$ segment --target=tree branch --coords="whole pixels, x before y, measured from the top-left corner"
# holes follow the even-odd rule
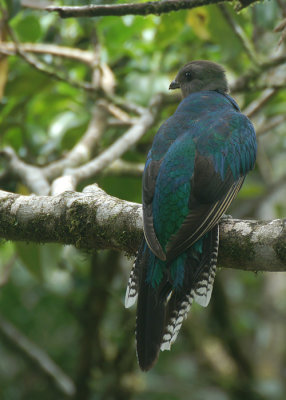
[[[44,55],[47,54],[58,57],[72,59],[86,64],[92,66],[94,62],[95,57],[94,52],[70,47],[60,46],[52,44],[38,43],[22,43],[17,45],[21,52],[27,53],[42,54]],[[0,42],[0,53],[7,55],[13,55],[17,54],[17,48],[14,42]]]
[[[75,380],[76,384],[76,394],[73,400],[87,400],[92,397],[90,393],[93,369],[101,367],[104,371],[109,360],[106,350],[107,347],[105,338],[102,331],[99,327],[102,326],[103,321],[106,316],[110,299],[110,288],[115,275],[118,271],[119,253],[110,252],[102,259],[98,253],[94,252],[91,257],[91,261],[88,280],[88,291],[78,315],[81,331],[81,337],[78,345],[79,349],[79,357],[77,365],[77,372]]]
[[[61,175],[66,168],[74,168],[85,163],[85,162],[89,161],[99,143],[99,142],[107,124],[107,114],[104,106],[105,102],[104,100],[99,100],[94,107],[91,118],[86,131],[76,145],[62,158],[51,163],[42,169],[45,177],[50,181]]]
[[[46,179],[41,168],[26,163],[19,158],[18,157],[13,148],[9,147],[0,150],[0,157],[6,161],[6,168],[5,173],[15,178],[20,180],[23,184],[27,186],[31,192],[41,195],[48,195],[50,188],[49,182]]]
[[[115,176],[129,176],[137,177],[141,178],[144,171],[145,164],[143,163],[139,163],[129,162],[119,159],[117,159],[102,173]]]
[[[108,195],[96,185],[92,185],[85,188],[84,193],[72,192],[67,192],[57,196],[22,196],[0,191],[0,237],[9,240],[20,240],[38,242],[55,242],[65,244],[72,244],[79,248],[86,249],[105,249],[110,248],[124,251],[130,255],[134,255],[142,237],[142,209],[140,204],[124,201]],[[245,221],[226,218],[221,221],[221,240],[219,256],[219,263],[220,267],[242,269],[256,271],[286,271],[286,220],[262,221]]]
[[[286,115],[278,115],[271,118],[268,118],[267,121],[256,130],[256,135],[259,136],[269,132],[269,131],[273,131],[276,127],[286,122]]]
[[[248,116],[248,118],[252,118],[265,104],[277,94],[278,90],[276,89],[271,89],[269,88],[262,92],[260,96],[249,104],[243,111],[244,114]]]
[[[73,396],[75,392],[75,386],[72,380],[63,372],[61,368],[57,366],[54,362],[45,352],[32,342],[25,336],[14,326],[2,316],[0,314],[0,333],[14,346],[23,354],[30,360],[38,366],[36,367],[54,381],[57,387],[61,392],[63,394],[69,397]]]
[[[123,4],[105,5],[72,6],[49,6],[45,8],[46,11],[51,12],[58,12],[61,18],[82,17],[116,16],[131,15],[145,15],[154,14],[159,15],[165,13],[187,9],[192,9],[197,7],[225,2],[229,2],[232,0],[162,0],[152,2]],[[245,0],[241,0],[240,3],[239,9],[243,8],[257,1],[258,0],[247,0],[247,5]]]
[[[81,81],[76,82],[71,79],[67,75],[63,75],[44,62],[26,53],[21,46],[14,31],[7,21],[6,28],[14,44],[16,54],[18,55],[33,68],[42,73],[50,77],[59,81],[65,82],[76,88],[94,92],[98,91],[98,88],[94,87],[94,85],[88,82],[79,82]],[[1,10],[4,15],[6,14],[6,19],[8,18],[6,13],[4,9]]]
[[[119,158],[133,145],[138,141],[155,122],[163,103],[164,95],[158,94],[151,99],[149,106],[138,119],[136,124],[128,129],[123,136],[122,136],[96,158],[78,168],[66,170],[66,175],[57,179],[54,183],[57,187],[74,190],[79,183],[96,175],[111,164],[115,160]],[[53,193],[59,193],[57,190]]]
[[[262,63],[257,68],[248,70],[244,75],[235,80],[235,81],[231,86],[230,84],[230,89],[232,93],[236,93],[243,92],[247,90],[263,90],[269,88],[278,89],[285,88],[285,84],[283,85],[279,84],[273,85],[272,84],[256,86],[255,83],[260,78],[261,74],[275,67],[285,64],[286,60],[286,55],[270,58],[269,60]]]
[[[90,160],[107,124],[107,113],[104,100],[99,100],[94,107],[92,115],[86,131],[76,145],[62,158],[51,163],[44,167],[34,166],[22,161],[11,147],[6,147],[0,151],[0,159],[3,158],[6,162],[5,175],[10,175],[21,181],[32,193],[40,195],[48,195],[50,192],[50,182],[61,175],[66,168],[74,168]],[[62,185],[60,189],[54,188],[54,193],[64,192],[64,189]],[[65,185],[66,188],[70,187]]]
[[[232,17],[228,10],[224,4],[219,4],[218,6],[223,16],[227,22],[234,32],[234,33],[237,37],[249,58],[252,62],[255,65],[259,65],[259,60],[253,45],[244,32],[240,25],[236,23],[236,22]]]

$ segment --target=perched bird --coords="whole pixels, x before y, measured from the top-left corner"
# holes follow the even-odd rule
[[[138,299],[136,329],[137,353],[140,369],[147,371],[152,367],[158,358],[159,350],[167,350],[175,340],[193,301],[205,307],[210,301],[215,274],[219,240],[219,220],[239,191],[246,175],[254,166],[256,155],[256,138],[253,126],[249,119],[243,115],[234,99],[228,95],[228,85],[223,68],[219,64],[202,60],[191,62],[182,67],[168,89],[181,89],[183,98],[176,111],[160,128],[155,137],[147,158],[143,176],[143,209],[144,237],[131,272],[126,293],[125,306],[130,307]]]

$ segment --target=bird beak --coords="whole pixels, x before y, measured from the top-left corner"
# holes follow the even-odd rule
[[[169,90],[171,90],[180,88],[180,85],[178,81],[174,80],[173,80],[170,85],[169,88]]]

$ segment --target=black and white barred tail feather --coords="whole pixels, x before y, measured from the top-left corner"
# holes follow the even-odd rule
[[[194,301],[204,307],[207,307],[209,303],[211,297],[216,270],[217,259],[218,255],[219,237],[219,230],[218,225],[210,232],[212,244],[211,250],[209,254],[209,258],[205,264],[203,268],[200,276],[200,280],[198,281],[196,286],[194,290]]]
[[[158,356],[159,350],[169,350],[172,344],[176,339],[183,322],[186,318],[193,302],[194,301],[203,306],[207,306],[210,299],[215,275],[218,250],[219,236],[218,225],[216,225],[204,240],[203,245],[202,253],[199,259],[194,257],[191,249],[185,268],[185,277],[182,289],[173,289],[167,272],[158,288],[154,288],[148,283],[146,279],[149,262],[150,249],[144,250],[145,242],[144,238],[138,253],[135,262],[131,271],[126,292],[125,305],[127,308],[133,305],[138,297],[136,328],[137,356],[141,369],[146,371],[152,367],[156,361]]]
[[[132,269],[130,273],[125,296],[125,308],[129,308],[130,307],[136,302],[138,295],[138,277],[137,275],[138,269],[136,269],[136,259],[133,264]],[[138,253],[137,251],[136,258]]]
[[[160,347],[161,351],[170,350],[172,344],[176,339],[180,329],[183,321],[187,318],[187,315],[191,307],[193,300],[194,294],[193,290],[189,293],[179,297],[174,293],[169,302],[168,307],[168,314],[166,320],[168,323],[163,333],[162,342]]]
[[[144,240],[144,237],[139,248],[136,254],[136,257],[131,270],[127,286],[125,297],[125,308],[128,308],[132,306],[136,302],[138,295],[138,289],[139,281],[138,283],[139,277],[140,269],[145,262],[146,264],[146,259],[143,258],[147,256],[145,255],[144,254],[145,238]]]
[[[180,294],[174,291],[171,296],[167,306],[168,310],[166,320],[166,326],[164,330],[162,341],[160,348],[162,350],[170,350],[172,343],[174,343],[184,320],[185,320],[193,302],[193,301],[205,307],[207,306],[210,300],[215,276],[219,241],[219,229],[217,224],[209,234],[208,238],[205,241],[203,251],[204,256],[195,273],[196,274],[189,279],[189,292]],[[193,268],[191,264],[185,267],[188,268]]]

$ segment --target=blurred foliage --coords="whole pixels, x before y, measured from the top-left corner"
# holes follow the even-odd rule
[[[206,310],[195,306],[171,352],[161,353],[157,366],[147,374],[140,373],[136,361],[134,341],[135,311],[124,309],[123,300],[131,261],[116,253],[85,254],[71,247],[2,242],[0,246],[0,313],[33,342],[42,348],[75,382],[77,389],[76,399],[102,399],[175,400],[182,399],[203,400],[284,400],[286,391],[286,355],[285,338],[286,274],[254,273],[225,270],[218,273],[211,304]],[[116,78],[116,94],[126,100],[146,106],[154,93],[167,91],[168,85],[180,66],[192,59],[209,59],[223,64],[231,81],[250,70],[253,66],[240,41],[217,7],[211,6],[157,16],[133,16],[61,20],[57,15],[21,8],[18,1],[8,1],[10,24],[20,42],[47,43],[94,51],[96,43],[100,45],[100,59],[109,65]],[[30,66],[23,58],[16,55],[0,58],[0,82],[3,93],[0,105],[0,145],[13,147],[20,157],[30,164],[44,165],[57,159],[74,146],[85,131],[98,95],[77,88],[66,82],[56,80]],[[259,138],[260,155],[256,169],[248,178],[230,212],[234,216],[256,218],[275,218],[285,216],[286,127],[284,122]],[[4,335],[0,323],[0,398],[4,400],[62,399],[66,398],[40,369]],[[238,14],[228,7],[229,13],[255,47],[263,60],[285,51],[285,44],[276,49],[279,36],[271,31],[283,17],[281,1],[272,1],[254,5]],[[137,202],[141,200],[141,182],[139,178],[101,175],[97,180],[101,187],[114,196]],[[82,63],[47,54],[37,56],[42,62],[69,77],[73,82],[90,81],[92,73],[89,67]],[[124,155],[124,159],[143,163],[158,125],[174,111],[174,104],[162,110],[161,119],[140,142]],[[284,115],[286,106],[286,90],[280,90],[253,119],[257,125],[271,117]],[[124,128],[110,128],[104,135],[99,150],[105,148],[124,132]],[[1,189],[26,193],[27,189],[13,179],[3,180]],[[238,103],[244,108],[261,94],[247,91],[237,96]],[[87,2],[76,0],[68,3],[80,5]],[[0,172],[6,167],[1,164]]]

